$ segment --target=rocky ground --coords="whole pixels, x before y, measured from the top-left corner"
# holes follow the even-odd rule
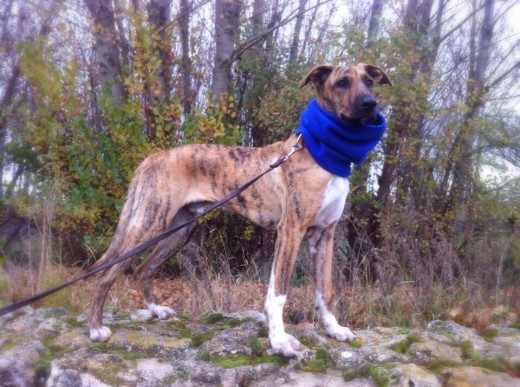
[[[108,343],[92,343],[88,338],[84,314],[76,317],[59,308],[34,309],[28,307],[0,319],[0,386],[7,386],[266,386],[426,386],[520,386],[520,328],[491,325],[482,333],[449,321],[433,321],[423,330],[399,328],[376,328],[356,331],[358,337],[353,343],[339,343],[325,337],[320,329],[287,326],[288,331],[304,342],[307,348],[299,359],[287,360],[271,353],[262,314],[254,311],[237,314],[207,314],[195,320],[181,318],[177,321],[160,321],[153,319],[146,310],[130,314],[107,309],[104,319],[115,333]]]

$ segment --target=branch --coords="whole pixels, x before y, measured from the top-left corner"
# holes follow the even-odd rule
[[[162,26],[156,30],[151,33],[153,34],[160,34],[164,30],[169,27],[173,24],[177,22],[188,14],[200,8],[210,2],[212,0],[205,0],[201,2],[201,3],[189,8],[185,13],[179,14],[175,17],[168,23]]]
[[[287,18],[258,35],[250,39],[244,43],[233,52],[231,56],[231,62],[236,60],[246,51],[255,45],[263,40],[270,34],[274,31],[287,24],[296,18],[327,3],[333,0],[327,0],[323,2],[320,2],[316,5],[305,10],[301,12],[295,10],[293,14],[288,16]]]
[[[520,177],[516,177],[516,178],[511,179],[502,183],[501,185],[494,188],[489,188],[482,191],[489,193],[493,192],[500,191],[505,188],[509,185],[513,183],[520,181]]]
[[[438,38],[438,42],[435,42],[439,44],[439,45],[451,35],[459,29],[470,19],[478,12],[483,8],[483,4],[481,6],[477,8],[472,12],[469,14],[460,22],[456,25],[450,30]]]
[[[518,61],[505,71],[497,78],[490,83],[485,87],[485,92],[487,92],[491,89],[496,86],[509,76],[512,72],[519,68],[520,68],[520,60],[518,60]]]

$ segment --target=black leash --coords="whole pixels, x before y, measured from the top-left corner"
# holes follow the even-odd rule
[[[58,291],[73,284],[111,267],[132,257],[141,252],[199,219],[211,211],[221,206],[241,193],[266,174],[278,167],[289,158],[292,154],[301,149],[298,145],[301,135],[288,153],[279,158],[264,171],[251,179],[243,185],[237,188],[220,200],[214,203],[201,213],[181,225],[171,228],[159,235],[149,240],[142,243],[125,253],[104,264],[92,268],[81,275],[59,285],[13,303],[0,307],[0,316],[10,313]]]

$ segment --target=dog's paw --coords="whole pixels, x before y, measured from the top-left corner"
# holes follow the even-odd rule
[[[176,313],[175,312],[172,308],[165,306],[158,305],[154,304],[149,304],[148,307],[153,316],[157,317],[161,320],[165,320],[174,317]]]
[[[299,353],[305,348],[294,336],[284,333],[275,336],[270,339],[273,353],[281,355],[285,357],[298,357]]]
[[[112,334],[111,329],[105,326],[101,326],[100,328],[91,328],[90,331],[90,339],[95,342],[101,342],[108,341],[110,338]]]
[[[352,341],[355,337],[355,336],[351,330],[347,327],[339,326],[341,325],[335,325],[337,326],[327,327],[326,326],[328,335],[338,341],[344,342],[345,341]]]

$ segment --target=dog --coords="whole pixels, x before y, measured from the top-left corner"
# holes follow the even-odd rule
[[[315,304],[327,334],[339,341],[352,340],[355,336],[348,327],[341,326],[330,310],[333,294],[332,283],[333,237],[337,223],[342,213],[349,188],[348,176],[350,169],[330,172],[322,166],[321,158],[312,153],[313,136],[328,132],[319,115],[311,118],[313,135],[303,131],[302,140],[294,133],[286,140],[262,147],[251,147],[193,144],[160,151],[147,157],[136,170],[129,186],[127,197],[111,245],[96,264],[108,262],[146,240],[187,221],[209,204],[218,200],[253,177],[291,149],[297,143],[302,149],[296,152],[284,163],[225,205],[259,225],[277,229],[274,258],[265,304],[265,309],[270,342],[273,352],[288,357],[297,356],[303,348],[299,341],[284,330],[283,309],[288,293],[291,276],[302,237],[307,236],[314,265]],[[331,120],[361,126],[378,118],[377,102],[371,91],[374,85],[391,85],[389,78],[379,67],[365,64],[338,66],[324,64],[313,67],[299,82],[300,88],[310,83],[316,88],[315,108]],[[159,305],[151,291],[151,277],[162,262],[183,247],[192,228],[187,227],[158,243],[137,269],[145,301],[152,314],[160,319],[167,319],[176,315],[172,308]],[[91,300],[89,322],[90,339],[94,341],[107,341],[111,335],[110,329],[102,324],[102,312],[106,296],[116,280],[130,264],[129,260],[112,267],[98,277]],[[378,138],[371,140],[377,143],[383,133],[378,133]]]

